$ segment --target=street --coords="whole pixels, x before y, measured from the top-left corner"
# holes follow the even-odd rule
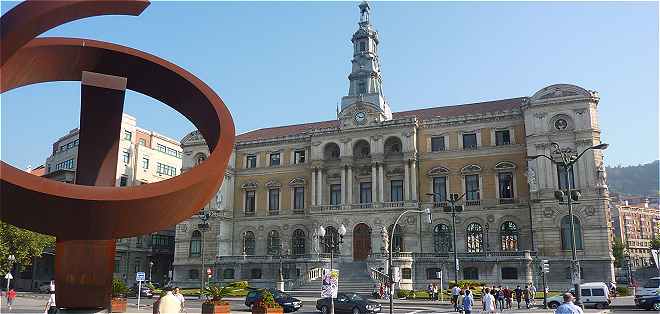
[[[446,304],[435,304],[428,302],[424,302],[409,300],[396,300],[394,313],[401,314],[405,313],[412,314],[451,313],[453,312],[450,306]],[[7,312],[6,302],[2,303],[1,313],[43,313],[47,295],[43,294],[27,293],[20,293],[16,300],[12,312]],[[584,313],[651,313],[648,311],[634,308],[633,297],[619,297],[613,303],[613,308],[606,310],[587,309]],[[141,305],[139,311],[137,307],[137,299],[130,298],[127,313],[153,313],[152,309],[153,299],[141,299]],[[301,298],[303,305],[302,309],[295,313],[303,314],[319,313],[315,307],[316,298]],[[231,303],[232,313],[251,313],[243,303],[243,299],[239,298],[230,298],[226,300]],[[186,299],[186,313],[201,313],[201,301],[196,299]],[[505,313],[552,313],[552,310],[545,310],[538,308],[528,310],[524,309],[518,310],[506,310]],[[382,313],[389,313],[388,303],[383,300],[378,300],[382,302]],[[477,304],[476,309],[480,306]]]

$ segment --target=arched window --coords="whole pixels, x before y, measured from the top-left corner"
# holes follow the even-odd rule
[[[397,137],[390,137],[385,141],[384,146],[384,150],[385,158],[397,157],[402,156],[402,145],[401,140]]]
[[[448,225],[444,224],[438,224],[434,227],[433,232],[434,248],[435,252],[439,253],[443,253],[452,251],[451,233]]]
[[[300,229],[296,229],[293,233],[292,244],[293,242],[293,254],[296,255],[304,255],[305,253],[305,233],[304,231]]]
[[[195,165],[198,165],[206,160],[206,155],[202,154],[204,153],[200,153],[196,155],[195,156]]]
[[[518,251],[519,228],[513,221],[507,221],[502,224],[500,228],[501,246],[502,251]]]
[[[466,238],[467,240],[466,244],[467,248],[467,252],[470,253],[483,252],[483,229],[481,225],[477,223],[472,223],[467,226],[466,233]]]
[[[560,233],[561,231],[562,249],[564,250],[568,250],[572,249],[571,228],[571,221],[570,216],[566,215],[561,220]],[[573,215],[574,219],[575,231],[575,244],[577,250],[583,250],[582,234],[581,225],[580,221],[577,216]]]
[[[274,230],[273,230],[269,232],[268,237],[268,242],[267,244],[268,248],[267,253],[270,255],[276,255],[280,254],[281,246],[280,236],[278,231]]]
[[[255,255],[255,237],[253,232],[249,231],[246,231],[244,235],[244,251],[246,255]]]
[[[339,238],[339,234],[336,228],[332,227],[333,226],[329,226],[325,229],[326,233],[322,243],[320,243],[320,245],[323,249],[324,254],[325,253],[330,253],[331,251],[331,247],[332,239],[335,239],[336,242]],[[339,254],[339,249],[340,248],[336,247],[333,253],[335,254]],[[319,241],[321,241],[321,238],[319,238]]]
[[[329,143],[325,145],[324,150],[324,156],[325,160],[338,160],[340,157],[340,150],[339,146],[335,143]]]
[[[199,257],[201,254],[201,233],[199,230],[195,230],[194,232],[193,230],[192,236],[190,241],[189,256],[192,257]]]
[[[463,279],[466,280],[479,280],[479,273],[478,268],[474,267],[465,267],[463,271]]]
[[[404,249],[403,241],[402,236],[402,232],[401,228],[398,224],[397,226],[392,237],[392,243],[390,243],[393,252],[402,252]],[[393,225],[388,226],[388,235],[392,236],[392,229]]]
[[[358,141],[357,141],[353,148],[353,152],[354,158],[359,159],[370,158],[370,144],[365,140],[360,140]]]

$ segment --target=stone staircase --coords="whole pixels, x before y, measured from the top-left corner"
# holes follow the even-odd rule
[[[334,268],[339,270],[339,292],[352,292],[369,297],[373,291],[373,287],[376,282],[370,276],[367,263],[358,261],[352,261],[348,262],[341,262]],[[318,278],[318,279],[305,283],[287,292],[297,297],[320,297],[322,279]]]

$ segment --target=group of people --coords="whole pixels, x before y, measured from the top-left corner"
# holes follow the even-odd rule
[[[521,308],[521,302],[524,300],[527,309],[534,305],[534,297],[536,293],[536,289],[532,283],[524,287],[518,286],[513,290],[508,287],[497,286],[499,287],[483,287],[481,293],[482,311],[486,313],[493,313],[507,309],[512,309],[514,300],[516,301],[518,310]],[[451,290],[452,297],[451,300],[454,310],[460,313],[470,314],[472,312],[474,303],[474,293],[468,288],[462,289],[455,285]]]
[[[373,297],[380,299],[388,299],[390,298],[390,294],[389,283],[385,284],[381,283],[379,284],[375,284],[374,286]]]
[[[440,289],[437,283],[433,282],[433,283],[428,285],[427,287],[427,291],[430,299],[433,300],[438,300],[440,297],[439,293]]]
[[[185,312],[185,297],[181,294],[181,290],[178,286],[173,289],[170,287],[166,287],[162,290],[166,293],[161,297],[154,303],[153,310],[153,314],[170,314],[181,313]]]

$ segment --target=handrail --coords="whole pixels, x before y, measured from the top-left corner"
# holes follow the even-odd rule
[[[323,274],[323,268],[321,267],[318,267],[311,269],[306,272],[302,276],[298,278],[294,281],[289,283],[289,285],[286,290],[291,290],[299,287],[306,283],[308,283],[317,279],[321,278]]]
[[[369,274],[372,279],[375,280],[380,283],[385,284],[389,281],[389,279],[388,275],[376,269],[372,268],[370,268]]]

